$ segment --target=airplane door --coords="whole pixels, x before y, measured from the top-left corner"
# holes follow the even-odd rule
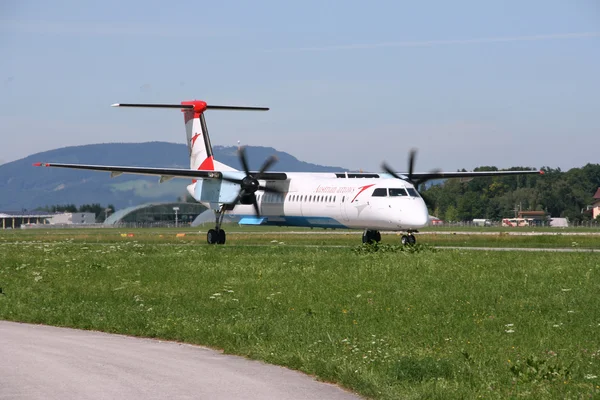
[[[346,205],[349,204],[349,196],[343,195],[342,196],[342,197],[340,205],[340,209],[341,215],[344,221],[349,221],[349,219],[346,208]]]

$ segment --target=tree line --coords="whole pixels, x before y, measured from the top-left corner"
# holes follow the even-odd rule
[[[549,217],[565,217],[572,221],[585,221],[591,219],[592,213],[587,207],[592,204],[594,195],[600,185],[600,164],[588,164],[583,167],[571,169],[565,172],[558,168],[542,167],[542,174],[472,178],[466,179],[453,178],[431,186],[423,190],[422,194],[428,204],[430,213],[446,221],[467,221],[477,218],[496,220],[504,218],[515,217],[518,211],[545,211]],[[497,171],[497,167],[483,166],[475,169],[475,171]],[[514,167],[507,170],[536,170],[528,167]]]

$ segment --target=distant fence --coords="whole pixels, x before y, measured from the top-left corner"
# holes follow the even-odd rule
[[[502,227],[502,221],[490,221],[488,225],[483,225],[480,223],[475,223],[472,221],[461,221],[449,222],[445,221],[441,224],[431,226],[454,227]],[[581,221],[569,222],[568,225],[569,228],[593,228],[600,229],[600,222],[593,220],[595,221]],[[545,221],[539,221],[534,224],[527,226],[522,226],[519,228],[524,228],[547,227],[559,229],[564,227],[555,226],[551,226],[549,222]]]

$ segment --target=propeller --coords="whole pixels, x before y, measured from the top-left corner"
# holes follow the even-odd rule
[[[408,174],[406,174],[406,179],[397,174],[387,163],[383,162],[382,167],[383,170],[397,179],[408,181],[409,183],[413,184],[415,188],[419,193],[429,208],[433,203],[430,199],[423,195],[418,187],[423,184],[429,180],[429,178],[423,177],[419,178],[414,175],[414,168],[416,156],[416,149],[411,149],[409,155],[408,170]],[[441,170],[434,170],[430,173],[435,174]]]
[[[257,190],[261,190],[265,192],[283,194],[278,190],[260,185],[259,180],[266,171],[277,161],[277,157],[271,156],[264,162],[258,173],[253,174],[250,172],[247,160],[245,147],[240,147],[238,151],[241,164],[246,175],[243,179],[237,179],[225,177],[221,179],[240,185],[240,191],[232,204],[239,204],[243,198],[250,200],[254,207],[255,212],[257,216],[260,216],[260,212],[255,193]]]

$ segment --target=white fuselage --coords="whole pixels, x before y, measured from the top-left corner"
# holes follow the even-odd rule
[[[332,173],[287,173],[288,179],[284,181],[260,181],[264,185],[278,190],[284,194],[256,192],[261,217],[256,217],[252,205],[238,204],[227,214],[241,217],[240,224],[345,228],[354,228],[392,231],[415,230],[426,226],[429,221],[427,208],[423,200],[410,183],[381,174],[379,178],[341,178]],[[215,208],[216,203],[194,196],[210,208]]]

